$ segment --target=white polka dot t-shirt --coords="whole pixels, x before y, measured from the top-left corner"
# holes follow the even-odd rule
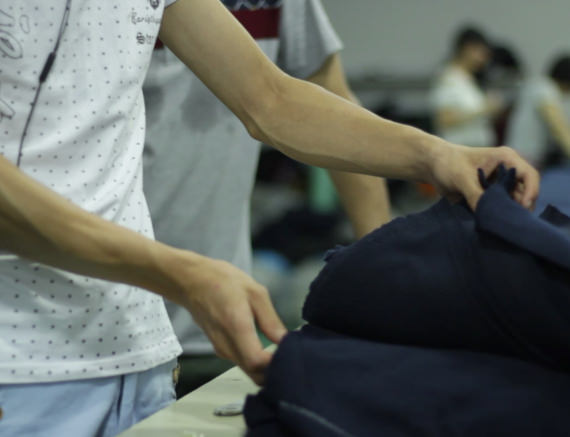
[[[42,89],[22,148],[21,170],[88,211],[145,235],[153,236],[147,207],[142,191],[141,164],[145,130],[143,101],[141,89],[162,17],[165,0],[126,0],[118,1],[72,0],[68,24],[64,32],[54,65]],[[0,383],[44,382],[109,376],[145,370],[172,359],[180,353],[180,347],[174,335],[161,298],[144,290],[70,274],[0,253]],[[20,140],[45,60],[55,45],[66,2],[62,0],[13,0],[0,2],[0,154],[16,163]]]

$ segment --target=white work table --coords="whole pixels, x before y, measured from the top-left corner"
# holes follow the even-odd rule
[[[166,408],[144,420],[118,436],[120,437],[243,437],[246,427],[242,416],[226,417],[219,417],[214,415],[214,409],[226,404],[243,401],[246,395],[256,393],[259,389],[239,368],[235,367]]]

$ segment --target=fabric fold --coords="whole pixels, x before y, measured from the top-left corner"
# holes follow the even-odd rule
[[[570,218],[551,206],[537,218],[518,205],[509,195],[516,182],[515,172],[500,168],[492,181],[480,178],[485,191],[474,214],[465,203],[453,204],[444,199],[426,211],[394,220],[348,247],[338,247],[327,253],[325,266],[313,282],[302,312],[309,324],[300,331],[291,333],[282,341],[269,368],[264,389],[246,402],[245,414],[249,429],[248,437],[273,436],[393,437],[568,436],[570,421]]]
[[[513,185],[514,173],[501,170],[495,183],[489,185],[474,215],[464,203],[452,204],[444,199],[426,211],[395,220],[350,246],[335,250],[328,258],[326,265],[311,285],[311,290],[303,308],[303,317],[311,324],[340,333],[381,342],[441,348],[471,350],[515,357],[558,369],[570,370],[570,266],[564,267],[570,260],[570,237],[560,225],[570,222],[569,218],[551,207],[541,218],[535,217],[511,199],[508,192]]]

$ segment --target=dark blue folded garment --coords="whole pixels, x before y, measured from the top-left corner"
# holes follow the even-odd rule
[[[435,350],[411,346],[390,345],[352,338],[309,326],[288,335],[281,344],[267,373],[266,386],[259,394],[246,400],[245,417],[249,428],[248,437],[501,437],[509,436],[526,437],[568,437],[570,430],[570,375],[520,360],[473,352]]]
[[[540,194],[537,201],[537,210],[540,211],[544,210],[549,204],[555,205],[561,211],[566,214],[570,214],[570,165],[549,169],[542,174]]]
[[[500,171],[498,182],[488,187],[474,215],[464,204],[453,205],[444,200],[423,213],[397,219],[354,244],[329,253],[326,266],[313,283],[304,308],[304,318],[313,325],[288,335],[279,347],[267,373],[266,387],[256,396],[248,399],[245,411],[250,437],[273,436],[394,437],[569,436],[570,428],[570,218],[550,207],[538,219],[511,200],[508,193],[514,184],[514,172]]]
[[[514,173],[502,170],[496,183],[487,188],[474,215],[465,204],[451,204],[444,199],[427,211],[395,220],[350,246],[333,251],[327,258],[327,264],[313,283],[304,308],[304,318],[312,324],[343,334],[388,343],[478,351],[520,358],[564,371],[570,370],[570,230],[570,219],[551,206],[539,219],[510,199],[508,192],[514,182]]]

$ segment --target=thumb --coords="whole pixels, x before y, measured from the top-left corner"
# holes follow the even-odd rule
[[[465,189],[463,190],[463,194],[468,204],[472,211],[475,211],[478,203],[480,199],[484,192],[484,190],[478,181],[474,178],[470,178],[467,182],[466,180]]]
[[[271,341],[278,344],[287,333],[287,330],[277,314],[272,304],[268,293],[259,294],[256,299],[251,302],[251,307],[258,325],[263,334]]]

